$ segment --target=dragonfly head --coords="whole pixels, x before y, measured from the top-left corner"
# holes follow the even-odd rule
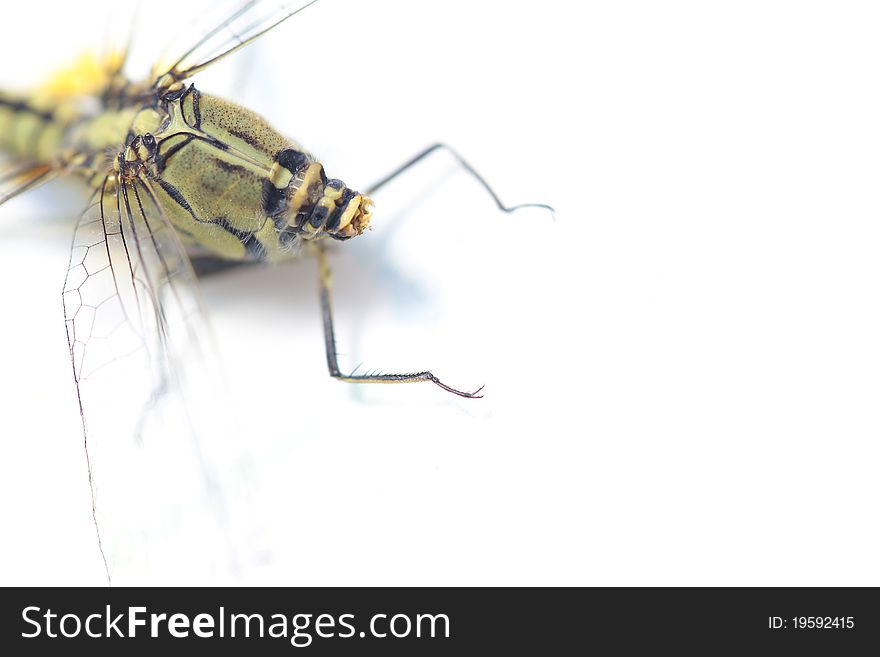
[[[134,137],[128,144],[124,150],[118,154],[113,163],[115,173],[125,178],[140,175],[144,170],[154,174],[155,164],[154,159],[159,145],[151,133],[146,133]]]
[[[264,207],[275,219],[283,219],[286,232],[296,232],[302,239],[311,240],[329,237],[339,240],[346,240],[364,233],[369,227],[372,214],[372,200],[366,195],[351,189],[341,180],[327,178],[322,164],[297,152],[298,161],[294,161],[294,156],[280,157],[271,175],[264,184]]]

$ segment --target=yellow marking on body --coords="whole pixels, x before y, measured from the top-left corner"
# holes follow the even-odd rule
[[[295,213],[304,205],[307,200],[311,189],[315,183],[320,181],[320,175],[323,168],[321,164],[316,162],[309,165],[304,173],[296,175],[292,183],[296,190],[290,200],[290,209]]]
[[[183,89],[184,85],[182,82],[176,80],[173,75],[165,74],[156,83],[156,87],[163,90],[166,93],[171,93]],[[150,77],[153,78],[157,77],[161,71],[167,71],[171,65],[170,60],[167,65],[162,64],[157,62],[154,66]]]
[[[351,199],[344,214],[343,221],[351,210],[353,213],[352,217],[345,223],[340,222],[340,227],[336,232],[346,237],[354,237],[360,235],[366,230],[370,228],[370,223],[372,215],[372,201],[368,196],[358,195]]]
[[[324,191],[324,198],[335,202],[338,199],[342,196],[343,189],[341,188],[337,189],[333,187],[327,186]]]
[[[337,231],[344,234],[346,229],[354,218],[358,210],[361,196],[355,196],[350,200],[341,216]]]
[[[142,135],[148,133],[152,133],[157,131],[162,121],[162,117],[159,112],[151,108],[147,108],[138,112],[131,124],[131,129],[137,134]]]
[[[288,169],[277,162],[275,162],[271,169],[268,177],[271,183],[278,189],[284,189],[288,186],[294,174]]]
[[[73,61],[71,65],[55,72],[38,88],[38,93],[42,93],[52,98],[61,98],[80,95],[96,95],[109,83],[111,71],[119,70],[125,55],[123,51],[115,51],[110,53],[102,59],[93,52],[87,52],[83,53]]]

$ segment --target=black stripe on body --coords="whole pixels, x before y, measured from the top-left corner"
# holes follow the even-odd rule
[[[195,273],[198,278],[204,278],[221,273],[247,266],[252,266],[256,263],[256,259],[248,260],[231,260],[212,255],[195,254],[190,256],[191,264]]]
[[[179,99],[179,105],[181,113],[186,123],[195,129],[200,129],[202,120],[200,109],[200,105],[201,93],[196,89],[194,85],[190,85],[185,92]],[[191,113],[191,120],[190,120],[188,108],[185,103],[188,99],[192,102]]]
[[[260,143],[256,140],[252,134],[229,127],[225,129],[229,134],[243,141],[253,148],[259,150],[260,150]]]
[[[109,79],[100,95],[101,103],[103,108],[111,110],[115,110],[142,103],[145,99],[144,94],[142,89],[135,89],[131,82],[123,75],[117,72]]]
[[[288,205],[288,194],[286,189],[278,189],[268,178],[263,180],[262,191],[262,208],[265,214],[272,219],[276,227],[279,231],[283,230],[288,223],[284,218]],[[303,153],[290,148],[279,150],[273,159],[293,175],[300,169],[310,163],[310,158]]]
[[[293,174],[306,165],[310,163],[310,158],[303,153],[290,148],[286,148],[278,152],[275,156],[275,161]]]
[[[200,110],[200,93],[194,86],[190,86],[193,92],[193,110],[195,117],[196,121],[195,128],[200,129],[201,127],[202,118]]]
[[[278,232],[278,237],[279,243],[282,247],[287,248],[291,247],[297,240],[299,236],[299,230],[294,226],[289,226]]]
[[[284,217],[285,212],[287,208],[287,193],[286,189],[278,189],[267,177],[262,184],[262,208],[266,216],[270,217],[278,230],[283,229],[287,223]]]
[[[211,160],[216,167],[228,173],[236,173],[243,176],[248,176],[252,173],[247,169],[239,165],[222,160],[218,158],[213,158]]]
[[[191,206],[181,192],[175,187],[166,181],[161,179],[158,180],[158,181],[163,190],[179,205],[189,213],[195,221],[199,222],[198,218],[195,214]]]
[[[196,137],[188,133],[185,138],[180,140],[178,143],[168,148],[166,152],[161,152],[158,153],[154,160],[158,171],[162,172],[165,168],[169,159],[176,153],[191,142]],[[169,139],[183,133],[177,133],[176,135],[172,135],[163,139],[162,143]],[[160,151],[161,151],[161,142],[160,144]]]
[[[330,213],[329,209],[322,205],[316,205],[309,218],[309,224],[314,228],[320,228],[329,215]]]
[[[6,107],[10,108],[13,112],[24,112],[35,116],[41,119],[45,122],[51,122],[54,118],[54,113],[44,110],[40,110],[32,106],[28,103],[20,99],[11,99],[0,97],[0,106]]]
[[[242,231],[231,225],[226,217],[220,217],[209,222],[221,227],[227,232],[236,237],[245,248],[246,252],[251,258],[256,260],[263,259],[266,255],[266,251],[253,232]]]
[[[229,221],[227,217],[220,217],[208,220],[203,220],[197,217],[191,206],[181,192],[175,187],[166,181],[159,179],[158,181],[163,190],[179,205],[186,210],[197,223],[217,225],[237,239],[245,248],[246,252],[251,259],[263,259],[266,255],[266,251],[253,232],[243,231],[234,227]]]
[[[332,231],[338,228],[340,223],[341,217],[347,207],[349,202],[356,194],[356,192],[350,189],[346,189],[338,201],[336,208],[327,221],[325,227],[325,231]]]

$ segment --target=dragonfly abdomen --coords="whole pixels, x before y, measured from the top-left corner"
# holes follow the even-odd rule
[[[63,140],[67,124],[57,114],[57,108],[38,101],[0,93],[0,149],[14,156],[42,162],[49,162],[55,157]]]
[[[18,96],[0,93],[0,150],[19,159],[50,165],[55,168],[81,174],[90,179],[109,170],[109,154],[123,148],[135,117],[139,110],[135,107],[86,113],[81,110],[89,104],[81,98],[44,100],[37,96],[32,97]]]

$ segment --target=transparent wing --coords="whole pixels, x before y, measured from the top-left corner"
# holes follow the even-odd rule
[[[184,250],[147,180],[119,181],[110,175],[96,193],[76,228],[63,296],[69,347],[82,417],[95,524],[108,578],[113,583],[216,582],[237,568],[248,533],[235,525],[238,483],[235,473],[241,464],[225,419],[218,417],[223,408],[220,375],[211,356],[212,336],[202,317],[196,282]]]
[[[14,197],[38,187],[58,175],[58,171],[48,164],[28,163],[14,163],[8,162],[0,165],[0,205]]]
[[[175,57],[158,64],[154,67],[153,76],[155,80],[168,74],[179,80],[184,80],[212,65],[253,42],[271,30],[318,0],[303,0],[287,2],[251,0],[241,4],[229,13],[216,20],[197,42]]]

